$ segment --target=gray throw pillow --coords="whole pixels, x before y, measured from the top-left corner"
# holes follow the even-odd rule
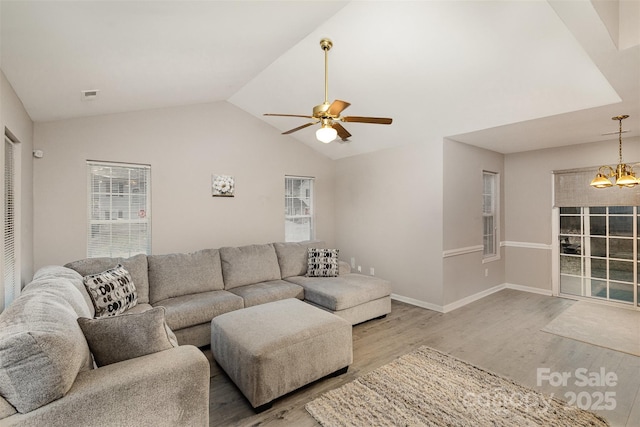
[[[95,318],[118,315],[133,307],[137,304],[137,292],[135,286],[129,273],[120,263],[117,266],[100,273],[86,276],[82,279],[95,308]]]
[[[84,334],[97,366],[103,366],[169,349],[178,346],[175,336],[167,326],[165,320],[165,307],[159,306],[141,313],[134,313],[96,319],[78,318],[78,323]]]
[[[339,270],[338,256],[339,250],[337,249],[331,249],[309,248],[308,251],[308,258],[307,277],[337,277]]]

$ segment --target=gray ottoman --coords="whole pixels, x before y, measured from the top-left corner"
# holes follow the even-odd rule
[[[211,323],[211,350],[215,359],[257,411],[268,409],[274,399],[330,374],[342,374],[352,362],[352,325],[341,318],[296,299],[288,299],[259,305],[223,314],[214,318]]]

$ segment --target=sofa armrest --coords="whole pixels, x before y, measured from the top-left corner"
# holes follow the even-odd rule
[[[343,261],[339,261],[339,275],[342,275],[351,273],[351,268],[349,264]]]
[[[209,361],[197,347],[186,345],[79,373],[69,392],[62,398],[28,413],[13,415],[0,421],[0,426],[99,426],[149,426],[170,425],[209,426]]]

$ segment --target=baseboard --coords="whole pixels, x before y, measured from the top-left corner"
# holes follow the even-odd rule
[[[532,287],[521,285],[506,283],[504,284],[505,288],[517,290],[527,292],[543,295],[548,296],[553,296],[553,294],[551,290]]]
[[[506,285],[501,284],[480,292],[461,299],[449,304],[444,306],[444,313],[446,313],[476,301],[494,293],[504,289]]]
[[[442,306],[408,297],[396,294],[391,294],[391,299],[410,304],[419,307],[442,313],[447,313],[488,296],[504,289],[510,289],[538,294],[548,296],[552,296],[552,291],[550,290],[508,283],[502,283],[504,284],[497,285],[488,289],[461,299],[446,305]]]
[[[416,299],[395,294],[391,294],[391,300],[395,300],[409,304],[419,307],[435,311],[442,313],[444,313],[443,307],[438,305],[419,300]]]

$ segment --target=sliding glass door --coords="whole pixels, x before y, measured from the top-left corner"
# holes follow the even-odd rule
[[[633,206],[612,206],[608,207],[559,207],[559,217],[560,294],[573,295],[638,306],[639,271],[638,256],[640,242],[638,234],[640,227],[640,208]]]

